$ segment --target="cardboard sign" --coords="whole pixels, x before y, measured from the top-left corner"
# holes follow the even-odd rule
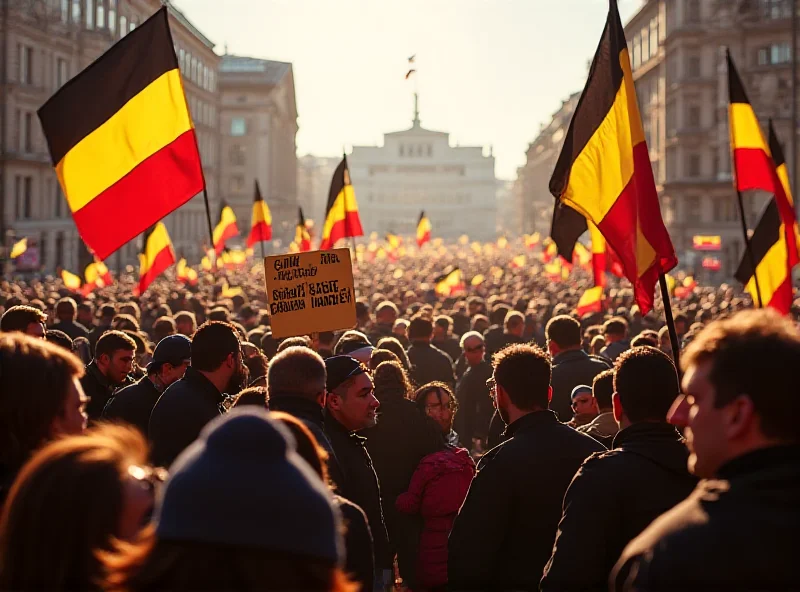
[[[317,332],[353,328],[356,324],[354,284],[349,248],[342,248],[326,251],[315,251],[265,257],[265,279],[272,334],[277,338],[305,335]]]

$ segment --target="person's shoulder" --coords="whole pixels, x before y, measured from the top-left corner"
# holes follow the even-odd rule
[[[563,423],[559,422],[552,426],[553,430],[552,434],[567,442],[573,443],[578,446],[581,446],[592,452],[598,452],[602,453],[607,451],[606,447],[592,437],[569,426]]]
[[[599,366],[602,366],[603,369],[611,369],[613,366],[612,362],[607,358],[601,355],[587,354],[587,356],[592,363]]]

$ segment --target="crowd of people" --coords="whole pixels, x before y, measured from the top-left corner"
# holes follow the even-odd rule
[[[575,307],[592,277],[576,266],[567,278],[549,278],[538,259],[521,244],[485,249],[459,243],[367,260],[361,254],[355,266],[357,327],[280,339],[272,337],[260,265],[201,274],[197,286],[182,285],[170,271],[139,297],[130,273],[89,293],[72,293],[57,279],[46,277],[0,284],[0,590],[353,590],[797,590],[792,542],[800,522],[800,434],[796,426],[795,373],[800,371],[800,334],[793,319],[758,309],[738,287],[696,285],[673,304],[681,354],[678,369],[658,298],[655,310],[642,316],[629,289],[610,276],[602,311],[578,315]],[[437,277],[457,266],[461,283],[448,291],[437,290]]]

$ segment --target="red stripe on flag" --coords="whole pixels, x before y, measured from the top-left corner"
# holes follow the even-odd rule
[[[139,295],[143,294],[149,285],[166,269],[175,263],[175,258],[173,250],[168,247],[159,251],[147,272],[140,278],[139,285]]]
[[[272,236],[272,227],[263,221],[259,221],[256,225],[252,227],[247,242],[247,246],[249,247],[253,246],[256,242],[267,241],[271,240]]]
[[[793,299],[792,278],[790,272],[787,277],[774,292],[767,306],[776,310],[783,315],[788,315],[791,310]]]
[[[420,248],[423,244],[424,244],[430,241],[430,235],[431,237],[430,231],[426,231],[421,238],[417,238],[417,243]]]
[[[361,226],[358,211],[346,212],[345,218],[334,223],[331,228],[330,233],[328,238],[323,240],[320,246],[320,250],[325,250],[333,248],[337,241],[344,238],[352,236],[360,236],[364,234]]]

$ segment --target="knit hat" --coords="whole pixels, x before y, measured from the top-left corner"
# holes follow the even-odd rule
[[[158,539],[239,546],[291,553],[337,562],[343,559],[340,512],[333,506],[332,495],[311,468],[295,451],[295,440],[286,428],[270,418],[268,412],[252,407],[234,410],[208,424],[197,440],[178,457],[171,467],[169,477],[159,497],[156,510],[157,533]]]
[[[184,360],[189,360],[191,357],[191,340],[187,337],[181,334],[174,334],[163,338],[156,346],[153,355],[152,360],[147,366],[148,373],[156,371],[165,363],[170,363],[174,365],[178,365]]]
[[[325,364],[327,377],[326,382],[326,388],[329,393],[349,379],[353,377],[366,372],[364,366],[356,359],[347,355],[331,356],[325,360]]]

